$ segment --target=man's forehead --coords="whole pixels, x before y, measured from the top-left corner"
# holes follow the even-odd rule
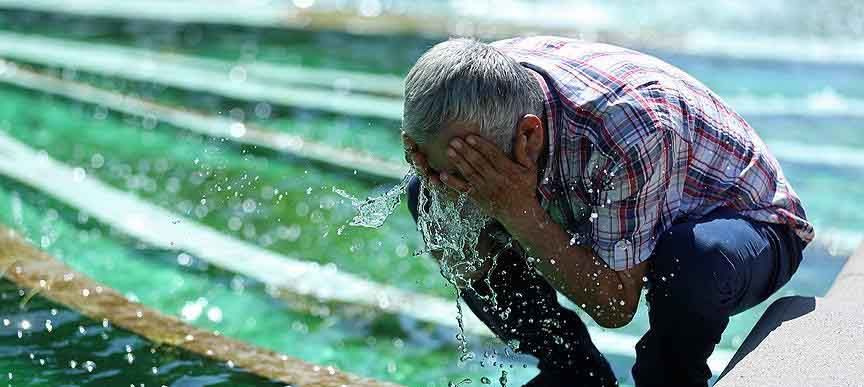
[[[449,142],[456,137],[463,138],[470,134],[479,134],[476,125],[458,124],[459,123],[449,125],[441,129],[431,140],[429,145],[432,149],[429,151],[446,151],[447,146],[449,146]]]

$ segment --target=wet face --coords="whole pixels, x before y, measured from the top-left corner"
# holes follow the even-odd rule
[[[474,202],[465,195],[461,196],[441,185],[431,186],[424,182],[424,186],[430,194],[428,205],[423,203],[419,220],[420,230],[424,237],[426,247],[434,251],[440,251],[446,256],[455,258],[451,263],[472,267],[479,266],[484,257],[477,256],[476,244],[482,231],[491,220]],[[446,172],[455,176],[461,176],[446,154],[450,140],[456,137],[463,138],[470,134],[478,134],[474,127],[454,125],[444,130],[425,144],[418,146],[419,150],[424,153],[432,173]],[[459,276],[460,270],[455,267],[442,267],[446,277]]]
[[[476,127],[465,125],[451,125],[443,130],[426,144],[418,145],[420,151],[426,155],[429,166],[437,173],[444,172],[461,178],[461,176],[456,168],[450,161],[446,154],[450,141],[457,137],[463,138],[470,134],[478,134]]]

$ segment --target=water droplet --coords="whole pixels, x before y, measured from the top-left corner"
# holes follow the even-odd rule
[[[74,182],[79,183],[84,181],[86,177],[86,170],[80,167],[77,167],[73,169],[73,174],[72,178]]]
[[[229,80],[233,82],[242,82],[246,81],[247,77],[247,72],[244,66],[238,65],[231,68],[228,75]]]
[[[315,0],[293,0],[293,4],[297,7],[302,9],[309,8],[315,4]]]
[[[177,263],[182,266],[187,266],[191,265],[192,261],[192,256],[186,253],[181,253],[177,255]]]
[[[217,323],[222,321],[223,316],[222,312],[220,308],[215,306],[213,306],[208,309],[207,313],[207,317],[210,321],[215,322]]]
[[[90,164],[93,169],[97,169],[101,168],[104,164],[104,158],[101,154],[97,153],[96,153],[91,156]]]
[[[245,213],[252,213],[256,210],[257,206],[257,204],[255,200],[251,199],[245,199],[242,205],[242,208]]]

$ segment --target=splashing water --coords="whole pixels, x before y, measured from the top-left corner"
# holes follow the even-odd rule
[[[466,378],[457,383],[449,382],[448,383],[448,387],[459,387],[463,385],[472,384],[473,382],[470,378]]]
[[[482,256],[477,247],[482,231],[492,220],[464,194],[454,198],[442,190],[428,186],[426,180],[421,178],[421,191],[429,194],[419,196],[418,228],[423,239],[425,247],[414,255],[426,253],[449,258],[440,260],[442,275],[451,283],[461,286],[471,284],[465,274],[478,270],[489,257]],[[350,201],[357,213],[350,222],[351,226],[379,228],[395,210],[415,174],[409,173],[402,178],[401,182],[382,195],[361,200],[338,188],[332,187],[333,192]]]
[[[358,199],[341,189],[334,187],[331,189],[338,195],[351,201],[352,205],[358,213],[350,222],[350,226],[357,226],[373,228],[378,228],[382,226],[386,220],[395,210],[396,206],[400,203],[402,194],[405,193],[407,187],[413,176],[411,173],[405,175],[400,183],[392,188],[382,195],[375,197],[370,197],[363,201]]]
[[[424,251],[439,258],[443,276],[456,287],[468,287],[471,282],[467,275],[482,268],[488,257],[484,256],[477,247],[484,230],[492,221],[467,195],[462,194],[455,197],[441,189],[428,186],[425,181],[421,181],[421,192],[427,192],[419,196],[419,207],[418,228],[424,240]]]
[[[424,243],[424,248],[414,255],[428,253],[438,260],[442,276],[452,285],[456,292],[457,325],[459,331],[456,336],[460,353],[460,362],[472,360],[475,355],[470,351],[464,329],[463,310],[460,301],[463,289],[472,287],[473,281],[478,280],[474,274],[483,268],[494,268],[497,264],[497,254],[487,255],[478,248],[481,236],[493,219],[487,215],[466,195],[462,194],[454,197],[453,193],[428,185],[427,179],[420,179],[421,186],[419,198],[417,226]],[[394,211],[407,187],[415,174],[409,173],[395,186],[382,195],[360,200],[340,189],[333,187],[333,192],[350,200],[357,213],[349,224],[353,226],[379,228]],[[490,299],[494,308],[498,308],[493,291]],[[489,276],[485,275],[483,279],[491,288]],[[506,371],[500,381],[506,384]],[[471,383],[470,378],[456,384]],[[512,245],[508,242],[505,249]]]

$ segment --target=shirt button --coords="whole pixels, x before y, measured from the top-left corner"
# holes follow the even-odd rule
[[[622,239],[615,243],[614,257],[616,261],[622,260],[629,261],[632,257],[633,243],[628,239]]]

